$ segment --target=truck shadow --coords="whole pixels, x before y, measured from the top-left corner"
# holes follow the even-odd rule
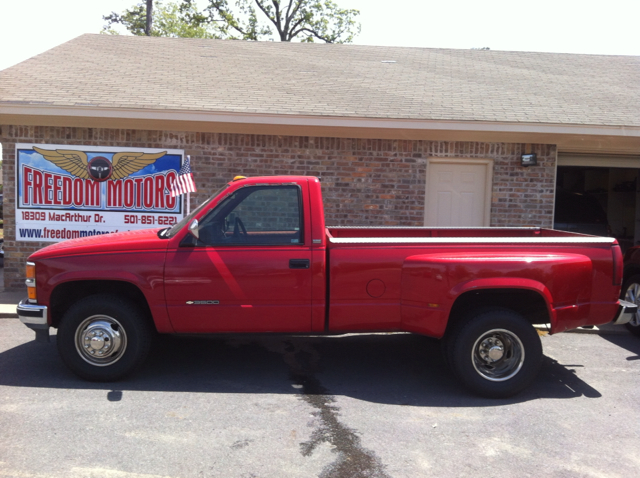
[[[345,396],[376,403],[412,406],[498,406],[543,398],[564,399],[580,397],[596,398],[602,396],[599,392],[579,378],[571,368],[545,356],[540,374],[534,384],[516,397],[503,400],[484,399],[472,395],[463,388],[447,368],[442,358],[438,341],[410,334],[371,334],[330,337],[276,336],[196,338],[176,337],[162,337],[141,369],[127,379],[112,383],[91,383],[79,379],[64,366],[57,354],[54,335],[50,344],[30,342],[0,353],[0,385],[26,387],[106,390],[109,401],[117,401],[124,391],[150,391],[216,393],[316,394]]]
[[[602,338],[632,353],[633,354],[625,359],[628,361],[633,361],[640,360],[640,338],[630,333],[624,334],[609,334],[605,332],[599,334]]]

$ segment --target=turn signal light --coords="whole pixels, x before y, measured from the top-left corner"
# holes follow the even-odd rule
[[[37,300],[36,289],[35,266],[35,263],[27,262],[26,267],[26,281],[25,281],[27,288],[29,302],[34,302]]]

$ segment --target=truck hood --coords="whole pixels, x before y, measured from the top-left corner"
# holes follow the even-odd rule
[[[29,260],[34,260],[64,256],[88,254],[101,254],[119,252],[129,252],[159,250],[166,249],[168,244],[168,240],[159,238],[157,233],[161,228],[155,228],[92,236],[90,237],[68,240],[44,247],[30,256]]]

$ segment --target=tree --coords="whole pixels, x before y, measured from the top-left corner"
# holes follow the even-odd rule
[[[251,40],[270,40],[291,41],[295,39],[305,42],[313,42],[317,40],[329,43],[350,43],[360,30],[360,25],[355,21],[360,11],[352,9],[343,9],[331,0],[232,0],[208,0],[208,5],[203,11],[199,11],[194,0],[183,0],[179,3],[173,1],[165,6],[156,1],[156,11],[153,15],[153,27],[145,29],[147,22],[151,17],[147,15],[148,10],[143,1],[120,15],[114,12],[103,17],[108,23],[103,32],[116,33],[111,27],[115,24],[122,24],[127,30],[135,35],[150,34],[154,36],[183,36]]]
[[[179,4],[175,2],[163,3],[159,1],[155,1],[155,8],[147,9],[147,5],[153,4],[152,0],[146,0],[119,14],[114,12],[102,18],[109,23],[103,27],[102,33],[115,34],[119,33],[114,27],[119,24],[132,34],[140,36],[145,35],[152,36],[198,38],[221,38],[216,26],[210,24],[208,17],[198,12],[194,6],[186,2]],[[151,15],[146,14],[151,11]]]

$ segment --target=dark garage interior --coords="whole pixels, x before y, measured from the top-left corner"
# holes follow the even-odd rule
[[[616,168],[573,166],[557,166],[556,201],[554,215],[554,228],[588,234],[615,236],[624,251],[640,242],[640,231],[638,217],[640,195],[638,193],[637,179],[639,170],[634,168]]]

